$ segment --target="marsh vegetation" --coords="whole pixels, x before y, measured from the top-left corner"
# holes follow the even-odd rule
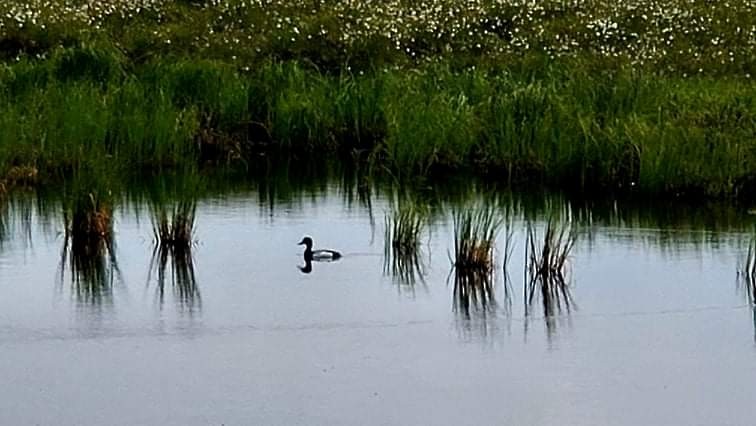
[[[186,170],[173,179],[162,182],[151,191],[149,200],[150,216],[153,238],[153,249],[147,277],[147,284],[155,283],[155,296],[158,305],[162,308],[165,302],[166,295],[169,286],[174,301],[179,311],[191,315],[202,308],[201,297],[196,276],[193,249],[197,242],[196,227],[197,198],[202,191],[205,183],[198,173]]]
[[[408,285],[413,285],[418,281],[425,283],[423,277],[425,268],[422,258],[421,238],[427,230],[428,213],[419,205],[409,202],[394,209],[386,214],[384,224],[384,273],[388,273],[397,279],[398,283]]]
[[[564,310],[568,313],[572,308],[573,303],[570,291],[570,278],[568,274],[569,258],[577,239],[577,233],[572,223],[568,222],[557,223],[554,219],[549,219],[546,223],[541,239],[534,224],[528,223],[525,256],[525,275],[523,292],[526,316],[531,312],[533,304],[541,300],[543,311],[543,317],[552,318]]]
[[[491,310],[496,308],[495,287],[496,283],[495,264],[496,238],[502,224],[502,219],[497,210],[491,205],[482,205],[453,212],[453,225],[454,247],[452,262],[452,272],[454,276],[454,307],[466,316],[470,315],[471,309]]]
[[[60,256],[60,282],[62,286],[67,269],[71,282],[71,294],[81,304],[99,305],[103,303],[108,303],[112,296],[113,287],[120,275],[115,248],[112,208],[105,194],[85,191],[80,187],[74,190],[63,210],[65,231],[63,245]]]
[[[705,1],[562,2],[424,0],[419,2],[318,1],[314,2],[225,0],[221,1],[114,0],[77,2],[8,0],[0,6],[0,176],[13,176],[12,170],[36,170],[34,181],[44,184],[97,163],[130,175],[187,166],[227,165],[255,172],[258,157],[361,159],[360,167],[406,182],[450,172],[479,174],[497,182],[540,184],[591,192],[622,192],[746,198],[754,194],[756,107],[754,100],[754,6],[752,1],[711,2]]]

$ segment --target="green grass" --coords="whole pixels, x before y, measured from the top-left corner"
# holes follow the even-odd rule
[[[577,4],[477,1],[461,7],[459,2],[442,0],[382,4],[336,1],[309,5],[285,1],[256,4],[233,0],[218,3],[111,0],[84,7],[77,4],[11,0],[0,5],[0,114],[0,177],[15,167],[34,167],[42,184],[100,167],[127,175],[211,164],[252,168],[261,154],[281,157],[367,159],[369,170],[404,183],[448,173],[475,173],[505,184],[533,183],[588,192],[634,192],[651,196],[752,197],[756,194],[756,90],[751,1],[740,0],[727,4],[665,0],[662,8],[643,0],[628,5],[594,1]]]
[[[682,193],[711,196],[729,196],[749,191],[756,167],[756,108],[753,85],[742,81],[705,78],[680,79],[620,70],[594,75],[576,65],[554,65],[537,81],[516,74],[489,70],[456,71],[441,65],[427,66],[410,73],[391,71],[365,75],[327,76],[297,64],[264,63],[255,72],[239,73],[220,63],[156,63],[142,69],[139,74],[115,77],[105,84],[90,79],[63,81],[55,77],[54,65],[44,62],[25,62],[5,67],[0,94],[0,167],[6,171],[15,166],[34,166],[43,178],[69,174],[95,163],[106,163],[108,167],[128,171],[203,164],[207,161],[243,165],[258,152],[318,153],[321,157],[358,151],[367,152],[376,169],[403,181],[444,171],[473,171],[510,183],[527,181],[586,190],[629,190],[650,194]]]

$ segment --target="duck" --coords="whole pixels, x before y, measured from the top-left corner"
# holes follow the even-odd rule
[[[311,237],[305,236],[297,245],[305,245],[305,250],[304,255],[305,261],[325,261],[336,260],[342,257],[341,253],[337,251],[324,249],[318,250],[312,250],[313,241]]]

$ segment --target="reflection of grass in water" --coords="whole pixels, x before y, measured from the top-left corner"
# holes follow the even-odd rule
[[[542,241],[538,236],[537,232],[532,225],[528,224],[526,248],[525,283],[524,293],[525,303],[525,312],[528,316],[534,303],[540,298],[543,309],[543,314],[547,321],[547,327],[551,325],[551,319],[564,309],[569,312],[573,304],[565,269],[570,254],[575,244],[577,237],[575,229],[568,223],[557,224],[552,220],[548,220]]]
[[[62,273],[65,273],[66,263],[70,267],[74,294],[79,303],[98,305],[104,300],[111,298],[114,277],[118,272],[118,267],[115,255],[110,239],[84,239],[72,236],[66,239],[61,255]]]
[[[22,243],[27,246],[31,246],[32,240],[32,218],[34,214],[34,198],[27,193],[22,193],[16,192],[12,194],[0,195],[0,247],[14,237],[19,237]]]
[[[494,248],[496,236],[503,222],[494,208],[487,206],[470,209],[455,212],[453,216],[454,238],[454,257],[453,261],[454,283],[454,308],[468,317],[472,308],[480,307],[484,312],[496,308],[494,293]]]
[[[94,193],[89,193],[76,198],[72,210],[64,209],[64,219],[66,226],[65,242],[61,254],[61,281],[67,267],[70,268],[74,295],[79,303],[99,305],[106,299],[110,299],[115,276],[120,274],[114,249],[113,238],[111,208]]]
[[[453,306],[455,311],[469,318],[471,311],[476,310],[483,313],[495,310],[497,306],[495,298],[493,275],[485,272],[476,270],[455,268],[454,275],[454,299]]]
[[[754,331],[754,339],[756,342],[756,236],[752,236],[748,244],[748,250],[745,258],[740,263],[737,268],[737,282],[740,287],[744,289],[747,296],[748,302],[751,306]]]
[[[157,285],[157,292],[160,306],[162,307],[165,299],[165,288],[169,264],[171,285],[175,299],[180,309],[191,313],[196,309],[201,309],[201,299],[196,280],[192,251],[194,240],[196,201],[184,200],[177,203],[169,213],[163,205],[155,205],[152,210],[152,223],[155,240],[155,245],[150,265],[149,283],[153,274],[156,273]]]
[[[503,222],[504,230],[504,246],[503,253],[502,270],[504,295],[507,307],[511,308],[511,296],[512,292],[511,285],[511,280],[509,272],[509,265],[515,244],[514,241],[514,235],[513,212],[510,206],[507,210],[507,215]]]
[[[4,194],[0,193],[0,248],[8,240],[9,236],[9,210],[7,204],[7,200]]]
[[[737,268],[737,276],[739,285],[745,289],[750,304],[756,305],[756,236],[753,236],[748,244],[748,249],[745,259],[744,257]]]
[[[384,272],[389,272],[402,284],[413,285],[418,279],[423,282],[424,267],[420,259],[421,255],[420,237],[427,223],[424,211],[415,206],[407,206],[394,210],[386,215],[385,220],[384,259]]]

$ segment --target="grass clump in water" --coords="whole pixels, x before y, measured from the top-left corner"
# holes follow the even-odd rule
[[[475,209],[455,212],[453,217],[454,237],[454,254],[453,265],[456,270],[478,271],[489,274],[493,271],[495,242],[498,231],[502,224],[502,219],[498,217],[495,209],[487,206]]]
[[[201,308],[201,299],[196,277],[192,252],[196,203],[187,201],[177,203],[171,212],[170,217],[164,208],[157,207],[153,209],[153,230],[155,237],[155,244],[150,265],[148,283],[156,272],[158,304],[162,307],[165,300],[165,291],[169,265],[170,267],[170,281],[175,301],[182,312],[192,313],[196,310]]]
[[[154,239],[154,247],[148,277],[148,284],[156,274],[158,304],[162,307],[165,300],[165,290],[170,266],[170,282],[176,303],[181,311],[191,314],[201,308],[201,298],[197,283],[192,249],[195,242],[194,236],[196,224],[196,200],[187,194],[180,194],[180,199],[174,202],[154,201],[151,210],[151,216]]]
[[[80,303],[98,305],[110,298],[115,278],[120,274],[114,246],[113,223],[112,209],[108,201],[108,193],[95,190],[88,192],[78,189],[74,192],[72,201],[64,209],[65,236],[63,248],[61,252],[61,282],[68,267],[70,269],[74,295]]]
[[[524,292],[526,316],[530,313],[530,308],[539,295],[543,306],[543,314],[548,320],[560,312],[563,306],[568,312],[573,304],[569,289],[569,281],[566,268],[570,254],[577,240],[577,234],[575,228],[569,223],[556,224],[551,218],[547,224],[541,241],[534,226],[529,224],[527,230]]]
[[[424,268],[421,260],[421,245],[420,238],[427,225],[427,216],[425,210],[413,205],[398,208],[386,214],[385,221],[384,252],[384,271],[390,271],[393,276],[398,279],[400,283],[412,285],[418,278],[423,281]]]
[[[454,238],[454,255],[453,262],[454,284],[454,307],[468,317],[472,308],[480,307],[485,311],[495,308],[496,304],[494,292],[494,254],[496,237],[502,222],[494,208],[487,206],[455,212],[453,216]]]
[[[173,249],[189,250],[193,243],[194,230],[195,224],[196,202],[184,200],[177,203],[170,211],[163,206],[154,207],[152,219],[153,233],[157,246]]]

